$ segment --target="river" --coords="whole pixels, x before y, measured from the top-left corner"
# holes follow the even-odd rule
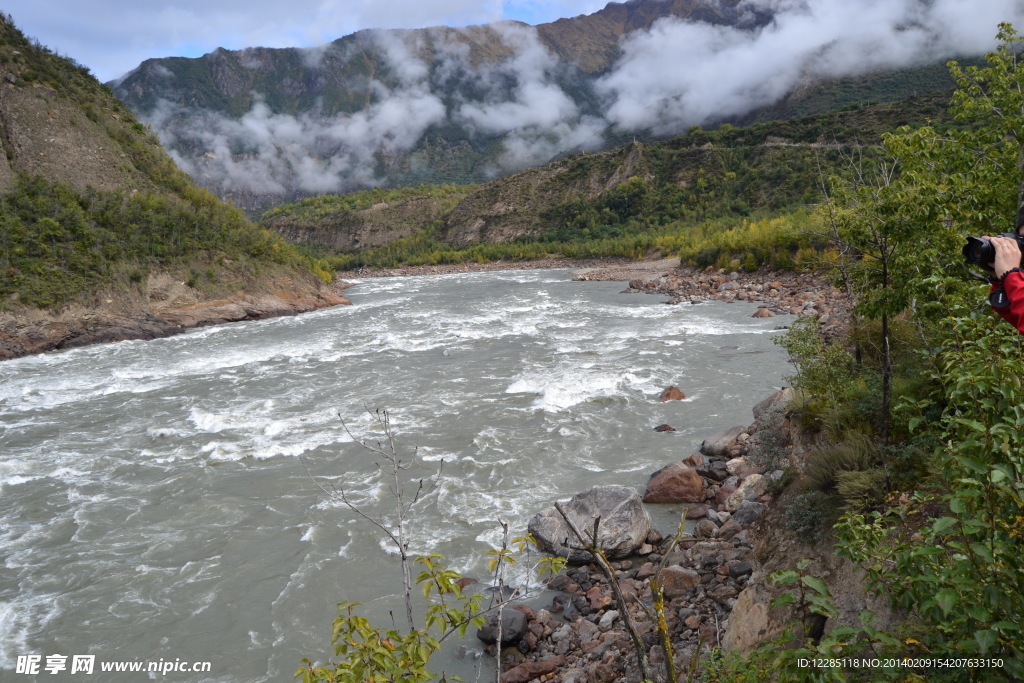
[[[108,344],[0,362],[0,679],[16,672],[19,656],[40,655],[39,676],[16,676],[13,680],[102,680],[101,662],[209,662],[209,672],[148,676],[170,681],[288,681],[302,656],[325,657],[337,601],[358,599],[375,618],[400,609],[398,562],[380,534],[317,486],[344,488],[368,515],[388,514],[393,500],[370,455],[349,437],[368,435],[374,409],[388,409],[401,453],[416,451],[423,465],[410,474],[425,476],[444,463],[440,480],[412,517],[414,552],[440,551],[462,573],[485,574],[487,549],[500,541],[499,518],[520,534],[533,513],[597,484],[644,485],[651,472],[694,451],[711,432],[752,421],[750,407],[783,384],[790,367],[771,337],[780,319],[753,319],[754,303],[666,306],[655,296],[621,294],[622,282],[573,282],[568,270],[529,270],[361,280],[347,293],[355,304],[292,317],[206,328],[155,341]],[[95,675],[69,674],[74,655],[95,655]],[[672,533],[679,507],[658,506],[655,524]],[[679,385],[687,399],[659,404],[658,395],[667,385]],[[51,676],[45,669],[48,655],[67,656],[66,668]],[[106,680],[146,680],[146,675],[108,674]],[[676,432],[653,432],[662,422],[676,427]]]

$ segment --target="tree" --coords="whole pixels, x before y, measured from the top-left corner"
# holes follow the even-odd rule
[[[999,26],[999,48],[986,57],[987,67],[949,66],[958,88],[950,105],[958,127],[941,132],[929,126],[901,129],[885,137],[886,152],[896,160],[895,173],[883,176],[883,183],[868,183],[846,195],[839,207],[856,215],[845,224],[847,239],[892,247],[888,267],[871,275],[880,290],[859,304],[866,314],[912,314],[928,341],[923,350],[934,356],[934,393],[929,396],[905,396],[899,409],[920,411],[930,406],[940,419],[912,418],[908,425],[918,440],[940,443],[931,460],[942,473],[936,481],[883,513],[847,517],[840,527],[840,551],[863,565],[877,588],[886,590],[897,605],[917,615],[927,626],[924,645],[934,652],[1000,657],[1001,667],[978,672],[983,676],[1019,680],[1024,674],[1024,540],[1020,530],[1024,512],[1024,399],[1020,370],[1024,365],[1024,338],[986,309],[982,292],[965,278],[958,250],[965,234],[990,234],[1009,231],[1016,207],[1024,197],[1024,65],[1019,57],[1022,39],[1008,23]]]

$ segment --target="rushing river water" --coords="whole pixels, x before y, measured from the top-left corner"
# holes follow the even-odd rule
[[[101,661],[210,662],[210,673],[149,675],[166,681],[288,681],[302,657],[326,655],[336,601],[359,599],[373,616],[400,610],[398,564],[379,534],[311,482],[302,463],[326,486],[343,486],[370,515],[390,510],[391,497],[370,456],[349,438],[342,420],[358,437],[373,425],[365,407],[389,409],[400,449],[417,448],[426,468],[444,464],[441,481],[413,518],[414,551],[441,551],[458,570],[481,576],[487,548],[499,541],[498,518],[520,534],[534,512],[596,484],[642,485],[653,471],[690,453],[712,432],[751,421],[750,407],[778,387],[789,370],[783,352],[770,341],[780,319],[751,319],[752,303],[665,306],[658,297],[620,294],[622,283],[572,282],[568,271],[537,270],[364,280],[348,293],[355,304],[294,317],[201,329],[168,339],[97,346],[0,362],[0,680],[33,680],[15,672],[19,655],[42,655],[38,680],[146,680],[146,674],[100,674]],[[94,676],[69,675],[73,655],[96,655]],[[658,403],[658,393],[672,383],[686,391],[687,400]],[[46,656],[67,655],[67,670],[50,676]],[[662,532],[673,532],[676,508],[655,517]],[[661,422],[677,427],[673,434],[652,431]]]

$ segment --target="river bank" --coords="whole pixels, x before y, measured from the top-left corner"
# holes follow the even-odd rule
[[[452,264],[339,272],[333,285],[278,277],[257,293],[238,292],[219,298],[206,298],[185,283],[164,274],[152,275],[138,293],[97,292],[90,304],[74,304],[61,310],[17,309],[0,312],[0,361],[49,351],[124,340],[147,340],[170,336],[193,328],[296,314],[351,302],[341,294],[354,284],[347,279],[378,278],[537,269],[572,269],[574,281],[620,281],[629,283],[628,292],[669,296],[668,304],[712,302],[754,301],[764,304],[755,315],[759,317],[802,313],[817,316],[827,337],[840,336],[849,318],[849,298],[817,275],[767,271],[748,273],[710,269],[700,270],[680,265],[678,259],[637,260],[621,258],[593,259],[553,258],[529,261]]]
[[[351,284],[342,280],[326,286],[311,277],[300,281],[293,277],[272,278],[257,291],[238,291],[219,298],[204,297],[200,292],[166,273],[155,273],[135,292],[97,292],[90,303],[77,303],[56,311],[30,308],[21,308],[0,312],[0,361],[51,351],[126,340],[150,340],[172,336],[190,329],[246,320],[256,320],[293,315],[332,306],[351,304],[342,294]]]
[[[786,527],[785,511],[801,489],[798,476],[785,475],[801,471],[818,437],[804,432],[791,414],[792,389],[783,389],[753,406],[754,423],[717,433],[705,440],[698,451],[650,475],[643,502],[681,504],[683,518],[695,524],[690,532],[665,536],[654,529],[631,557],[609,563],[625,606],[616,599],[616,591],[596,562],[571,567],[545,583],[555,594],[546,608],[517,605],[511,608],[526,617],[501,651],[502,673],[499,683],[622,683],[667,680],[665,651],[653,618],[655,597],[652,581],[656,579],[663,589],[665,622],[678,680],[687,680],[710,663],[715,652],[746,654],[763,643],[781,637],[786,627],[805,618],[795,607],[775,606],[773,602],[787,587],[771,580],[772,573],[799,567],[809,576],[821,577],[835,601],[835,617],[814,621],[814,630],[792,638],[817,637],[840,625],[857,627],[865,610],[874,614],[877,626],[888,628],[899,619],[884,597],[869,593],[862,570],[835,554],[827,537],[812,546],[797,539]],[[640,640],[648,671],[645,677],[635,642],[625,624],[623,608]],[[498,655],[495,645],[488,652]]]
[[[851,305],[850,297],[819,274],[766,270],[729,272],[711,267],[700,269],[681,264],[677,258],[664,258],[639,260],[622,258],[602,259],[572,259],[559,258],[531,261],[451,264],[385,269],[367,269],[356,272],[339,273],[339,277],[395,277],[509,270],[556,268],[572,269],[576,281],[619,281],[629,283],[624,293],[663,295],[669,297],[666,304],[695,304],[711,301],[737,302],[744,301],[762,304],[754,314],[758,317],[805,314],[816,317],[821,325],[823,334],[830,339],[841,337],[849,324]]]
[[[709,652],[727,645],[751,646],[741,633],[743,624],[733,629],[731,616],[741,594],[752,581],[758,537],[764,535],[758,524],[773,501],[773,486],[781,480],[790,455],[803,449],[786,418],[792,390],[782,389],[753,408],[754,422],[707,437],[698,451],[650,475],[643,502],[681,504],[684,519],[696,522],[693,531],[680,537],[653,529],[632,557],[610,563],[626,606],[617,601],[613,587],[595,562],[572,567],[546,582],[548,589],[556,592],[549,606],[538,610],[521,604],[512,608],[525,616],[518,631],[511,633],[502,652],[502,683],[545,682],[574,683],[604,683],[644,680],[636,646],[624,623],[623,607],[641,640],[653,680],[665,680],[665,653],[650,614],[655,601],[651,579],[658,578],[664,590],[666,627],[671,638],[675,670],[685,672],[705,662]]]

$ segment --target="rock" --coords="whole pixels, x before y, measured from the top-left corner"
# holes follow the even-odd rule
[[[743,531],[743,527],[734,520],[736,519],[731,519],[719,528],[719,537],[726,540],[730,540],[736,535]]]
[[[731,485],[724,485],[719,488],[715,495],[715,500],[718,505],[724,505],[730,496],[737,490],[738,486],[730,484]]]
[[[653,563],[647,562],[639,568],[636,574],[636,580],[642,581],[651,577],[657,573],[657,568]]]
[[[647,484],[643,502],[648,503],[702,503],[705,498],[705,485],[704,480],[695,469],[680,461],[667,466],[652,475]]]
[[[654,431],[659,432],[672,432],[676,431],[676,429],[667,424],[662,424],[654,428]]]
[[[522,612],[508,608],[501,611],[500,617],[501,621],[501,640],[502,644],[518,642],[527,633],[527,618]],[[488,618],[487,622],[477,632],[478,639],[487,644],[494,644],[498,642],[498,632],[499,616],[498,612],[494,612]]]
[[[685,394],[676,386],[669,386],[662,391],[659,397],[659,402],[666,402],[672,400],[682,400],[686,398]]]
[[[613,602],[612,598],[604,592],[602,586],[596,585],[586,592],[586,596],[592,610],[597,613]]]
[[[729,577],[736,578],[748,575],[752,573],[752,566],[749,561],[741,560],[735,560],[730,562],[726,565]]]
[[[744,500],[740,505],[732,516],[731,519],[741,526],[749,526],[765,511],[766,507],[764,504],[748,500]]]
[[[748,462],[745,458],[737,457],[726,462],[726,470],[730,475],[734,475],[738,474],[747,466]]]
[[[726,502],[726,508],[731,512],[736,512],[744,501],[753,501],[767,491],[768,480],[759,474],[751,474],[742,482],[737,490],[729,496]]]
[[[708,519],[704,519],[697,523],[695,530],[695,533],[698,538],[712,538],[718,535],[718,525],[714,522]]]
[[[686,510],[684,517],[689,520],[700,519],[707,517],[709,512],[709,506],[702,504],[701,505],[697,505]]]
[[[564,665],[565,658],[559,654],[542,660],[524,662],[503,673],[499,679],[500,683],[526,683],[542,676],[556,672]]]
[[[619,618],[619,612],[615,610],[608,610],[601,618],[598,624],[599,629],[603,631],[609,630],[614,622]]]
[[[703,455],[712,456],[721,456],[726,454],[728,447],[734,443],[739,435],[746,431],[746,427],[742,426],[737,426],[720,432],[704,440],[699,450]]]
[[[751,317],[756,318],[767,318],[774,317],[774,314],[766,307],[759,307],[752,315]]]
[[[705,462],[704,456],[699,453],[693,453],[682,461],[686,464],[698,468],[703,466]]]
[[[760,420],[763,415],[774,409],[783,408],[789,404],[794,396],[794,389],[787,387],[776,392],[754,406],[752,410],[755,421]]]
[[[573,497],[563,508],[584,535],[592,532],[595,519],[601,518],[597,544],[610,559],[618,559],[630,555],[644,543],[652,528],[652,520],[636,490],[629,487],[612,485],[594,487]],[[536,539],[540,548],[566,558],[572,563],[581,564],[593,561],[591,553],[575,548],[579,543],[556,509],[552,507],[540,512],[531,519],[527,529]],[[574,547],[567,547],[566,540]]]
[[[727,468],[726,463],[720,460],[713,460],[701,466],[697,466],[697,472],[703,477],[720,482],[725,480],[729,475]]]
[[[700,575],[695,571],[691,569],[686,569],[677,565],[673,565],[664,568],[661,573],[661,577],[666,598],[671,599],[681,597],[694,587],[700,584]]]

